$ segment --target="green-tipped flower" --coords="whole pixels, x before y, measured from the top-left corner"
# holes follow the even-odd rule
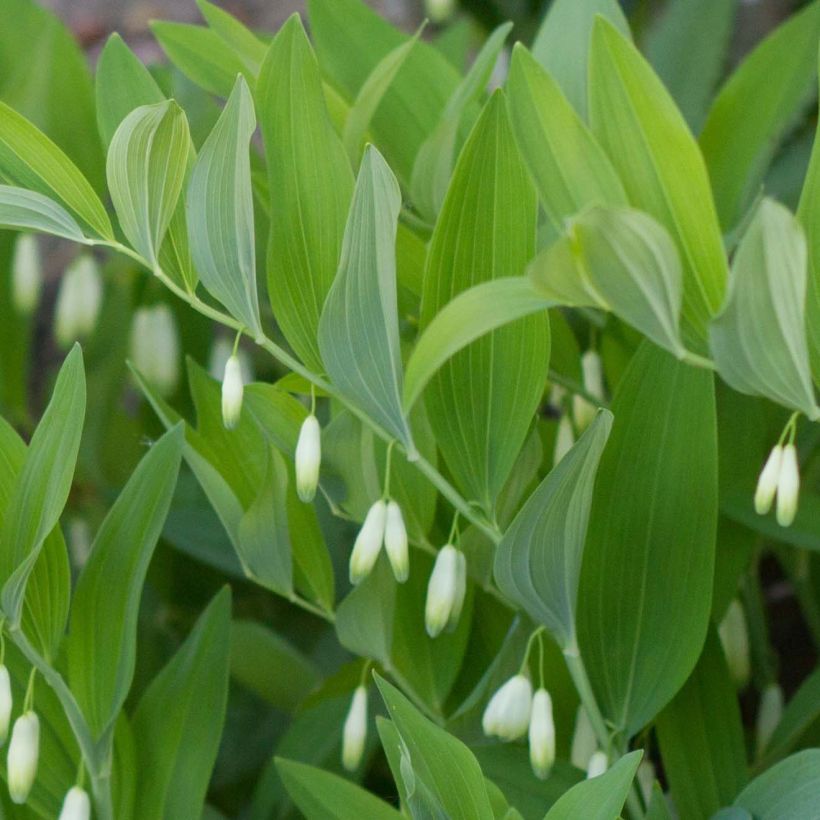
[[[587,394],[600,403],[604,398],[603,371],[602,363],[599,355],[596,351],[588,350],[581,358],[583,386]],[[596,407],[583,397],[576,394],[573,398],[573,413],[577,427],[581,432],[591,423],[595,416]]]
[[[387,503],[384,542],[385,549],[396,581],[403,584],[409,575],[408,537],[400,507],[395,501],[391,500]]]
[[[82,787],[74,785],[66,794],[58,820],[89,820],[91,813],[91,806],[88,793]]]
[[[449,544],[439,550],[428,585],[425,608],[425,627],[429,636],[435,639],[445,628],[451,630],[456,627],[462,610],[466,592],[466,559],[463,553]]]
[[[222,385],[222,407],[223,423],[226,429],[231,430],[235,428],[239,421],[242,407],[244,387],[239,359],[236,355],[232,355],[226,362]]]
[[[797,510],[800,482],[799,469],[796,448],[791,442],[784,447],[777,485],[777,497],[776,516],[779,526],[788,527],[793,523]]]
[[[130,341],[130,356],[137,370],[164,396],[171,395],[178,384],[180,372],[179,361],[180,353],[178,333],[173,313],[167,305],[160,304],[150,307],[142,307],[135,311],[132,322]]]
[[[315,415],[309,414],[301,426],[295,452],[295,462],[296,484],[298,496],[303,502],[308,503],[314,499],[318,484],[321,460],[321,428]]]
[[[586,710],[583,705],[578,705],[574,730],[572,741],[570,758],[572,765],[581,770],[586,770],[591,757],[597,749],[597,741],[595,732]]]
[[[760,474],[754,498],[755,511],[760,515],[766,515],[770,510],[776,494],[780,473],[783,451],[782,445],[778,444],[771,451]]]
[[[739,601],[735,599],[730,604],[722,621],[719,626],[718,631],[730,673],[737,687],[741,689],[747,684],[750,674],[749,640],[747,626],[743,609]]]
[[[31,314],[36,308],[39,303],[42,286],[42,269],[39,248],[36,237],[31,234],[24,233],[19,235],[15,243],[12,267],[12,298],[14,306],[19,313],[26,315]]]
[[[521,673],[511,678],[496,691],[485,709],[482,720],[482,727],[485,735],[497,737],[505,741],[511,741],[523,736],[528,730],[532,707],[532,686],[528,678]]]
[[[38,715],[30,709],[15,721],[8,751],[7,764],[7,774],[9,793],[13,802],[17,804],[24,804],[28,797],[36,776],[39,756],[39,743],[40,731]]]
[[[607,771],[609,763],[606,753],[600,750],[596,750],[590,758],[587,768],[587,778],[590,779],[602,775]]]
[[[365,746],[367,731],[367,707],[368,699],[366,687],[361,684],[355,691],[343,728],[342,761],[344,768],[349,771],[355,771],[360,765]]]
[[[6,741],[10,724],[10,720],[13,707],[13,698],[9,672],[7,668],[4,664],[0,664],[0,746]]]
[[[359,532],[350,558],[349,575],[351,583],[355,585],[359,583],[370,574],[377,559],[384,539],[386,520],[386,503],[380,499],[372,505]]]
[[[784,704],[783,691],[778,684],[774,683],[767,686],[762,692],[756,720],[756,752],[759,757],[766,748],[772,736],[782,717]]]
[[[528,735],[530,760],[533,771],[539,779],[544,780],[548,777],[555,759],[555,729],[551,698],[547,690],[540,687],[533,696],[529,730]]]
[[[103,286],[97,263],[91,255],[84,254],[77,257],[69,266],[62,277],[55,308],[55,337],[61,347],[68,348],[75,340],[89,336],[95,328],[102,300]]]

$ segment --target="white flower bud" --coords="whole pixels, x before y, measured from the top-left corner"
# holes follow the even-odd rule
[[[776,493],[782,459],[783,449],[778,443],[771,451],[760,474],[754,498],[755,511],[760,515],[765,515],[771,508]]]
[[[586,393],[598,402],[602,402],[604,398],[603,371],[602,363],[599,354],[595,351],[589,350],[581,357],[582,373],[582,382]],[[597,408],[585,398],[576,394],[573,398],[573,409],[576,425],[579,430],[584,430],[594,419]]]
[[[606,753],[600,750],[596,750],[590,758],[587,768],[587,780],[604,774],[608,768],[608,759]]]
[[[778,524],[783,527],[789,527],[794,520],[797,511],[800,480],[797,453],[794,444],[788,444],[784,447],[777,486],[777,497],[776,516]]]
[[[384,544],[387,555],[397,582],[403,583],[407,580],[409,572],[408,537],[400,507],[395,501],[390,500],[387,505]]]
[[[555,729],[551,698],[546,689],[539,688],[533,696],[528,738],[529,742],[530,760],[533,771],[538,778],[542,780],[548,777],[555,759]]]
[[[10,677],[7,667],[4,665],[0,665],[0,746],[7,740],[13,704],[13,698]]]
[[[368,700],[366,688],[361,684],[355,691],[348,714],[343,727],[342,762],[345,769],[349,771],[355,771],[360,764],[364,750],[367,732],[367,704]]]
[[[650,805],[654,784],[657,778],[655,767],[651,760],[644,758],[639,765],[636,775],[636,778],[646,805]]]
[[[578,705],[572,742],[570,759],[573,766],[582,770],[586,770],[590,760],[597,748],[597,741],[595,732],[586,710],[582,705]]]
[[[762,692],[756,720],[756,752],[759,757],[766,748],[772,736],[782,717],[784,702],[782,688],[775,683],[767,686]]]
[[[743,607],[736,598],[730,604],[723,619],[718,628],[719,637],[723,648],[729,670],[736,685],[740,689],[744,688],[750,677],[749,637]]]
[[[244,388],[239,360],[237,356],[233,355],[226,361],[222,385],[222,407],[223,423],[226,429],[231,430],[235,428],[239,422],[242,406]]]
[[[425,627],[429,636],[434,639],[446,628],[455,628],[462,609],[466,591],[466,560],[464,555],[453,546],[448,544],[439,550],[428,584],[425,608]]]
[[[102,282],[96,261],[91,255],[84,254],[77,257],[69,266],[62,277],[55,308],[55,334],[58,344],[66,349],[76,340],[90,335],[95,328],[102,300]]]
[[[386,520],[386,503],[380,499],[372,505],[359,532],[350,558],[349,573],[351,583],[355,585],[359,583],[370,574],[377,559],[384,539]]]
[[[39,737],[40,733],[38,716],[31,710],[22,715],[15,721],[8,751],[7,766],[7,773],[9,793],[13,802],[17,804],[25,804],[36,776],[39,754]]]
[[[130,356],[137,370],[164,396],[171,395],[178,384],[180,374],[179,359],[180,354],[178,333],[175,318],[170,308],[164,304],[159,304],[152,307],[141,307],[135,311],[132,321],[130,344]]]
[[[558,428],[555,443],[553,462],[553,466],[557,465],[572,447],[574,443],[575,439],[573,428],[569,417],[565,414],[561,418],[558,424]]]
[[[89,820],[91,813],[91,806],[89,796],[85,790],[80,787],[75,785],[66,794],[58,820]]]
[[[27,315],[32,313],[36,308],[39,302],[42,286],[42,269],[38,243],[36,238],[33,234],[21,233],[15,243],[12,267],[12,297],[14,306],[19,313]]]
[[[482,725],[484,733],[489,736],[495,736],[505,741],[512,741],[524,735],[528,730],[532,705],[532,687],[528,678],[521,673],[511,678],[496,691],[484,711]]]
[[[297,493],[302,502],[309,503],[314,499],[318,483],[321,460],[321,428],[315,415],[309,414],[301,426],[295,452],[295,465]]]

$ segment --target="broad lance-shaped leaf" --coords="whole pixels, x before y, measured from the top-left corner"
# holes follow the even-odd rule
[[[267,252],[268,292],[274,314],[286,338],[305,364],[314,370],[323,370],[317,339],[319,319],[325,299],[335,277],[353,188],[353,176],[345,150],[330,121],[324,99],[320,71],[298,14],[293,14],[272,41],[262,65],[256,91],[257,107],[265,148],[270,193],[271,229]]]
[[[818,41],[820,37],[820,3],[815,1],[786,21],[753,50],[729,78],[715,99],[700,138],[700,143],[708,168],[720,220],[725,232],[729,232],[740,222],[758,191],[777,147],[816,92]]]
[[[496,552],[494,574],[501,592],[524,610],[537,623],[546,626],[563,649],[575,649],[575,617],[577,594],[596,471],[612,425],[612,414],[603,409],[577,442],[545,478],[529,498],[507,530]]]
[[[69,213],[52,199],[36,192],[13,186],[0,185],[0,227],[14,229],[28,229],[47,233],[85,244],[86,239],[77,223]]]
[[[792,755],[758,776],[736,798],[733,805],[747,809],[756,820],[802,820],[816,814],[820,789],[820,749],[810,748]]]
[[[626,37],[630,37],[629,25],[618,0],[555,0],[550,6],[535,39],[532,49],[533,55],[555,79],[571,104],[582,118],[586,118],[588,93],[587,78],[591,33],[596,16],[601,15],[610,21]]]
[[[56,201],[70,212],[97,235],[107,239],[113,238],[113,231],[104,207],[88,181],[61,149],[24,117],[4,103],[0,101],[0,182],[34,191]]]
[[[727,275],[724,249],[706,168],[697,144],[667,91],[637,49],[604,19],[598,18],[594,26],[590,62],[590,117],[593,131],[619,173],[631,204],[655,218],[667,229],[677,245],[682,260],[684,293],[682,323],[687,344],[697,344],[696,353],[705,353],[706,325],[722,303]]]
[[[169,509],[179,469],[184,438],[183,426],[179,424],[154,444],[139,464],[98,530],[89,557],[76,586],[71,609],[70,635],[67,648],[68,674],[71,688],[94,736],[98,739],[113,722],[126,699],[134,673],[136,654],[137,620],[145,576]]]
[[[604,715],[624,736],[631,736],[662,709],[689,676],[701,652],[710,616],[717,510],[716,415],[712,372],[680,363],[645,340],[633,357],[620,381],[612,406],[614,425],[598,469],[579,589],[577,623],[581,653]]]
[[[146,689],[135,711],[133,725],[138,764],[139,817],[143,820],[163,820],[167,818],[192,818],[201,816],[207,788],[216,758],[225,718],[228,689],[231,599],[229,587],[224,587],[214,598],[199,618],[191,633],[176,653]]]
[[[358,176],[345,232],[338,273],[327,297],[319,325],[319,346],[326,370],[336,388],[354,405],[362,409],[388,433],[402,442],[411,458],[415,452],[409,428],[401,407],[402,373],[398,322],[395,247],[397,221],[401,204],[401,195],[397,181],[381,155],[372,145],[366,149]]]
[[[218,34],[223,41],[235,51],[245,65],[249,72],[256,76],[259,72],[259,67],[265,56],[266,46],[259,38],[235,17],[217,5],[206,0],[197,0],[197,5],[212,31]]]
[[[525,438],[542,393],[549,356],[549,328],[546,314],[524,317],[468,345],[449,359],[430,381],[424,395],[437,441],[450,471],[466,494],[489,512],[509,474]],[[537,206],[535,192],[518,153],[509,124],[503,92],[497,91],[487,104],[462,150],[429,247],[423,290],[420,326],[424,332],[438,313],[461,292],[486,281],[520,275],[534,253]]]
[[[719,374],[730,386],[742,393],[764,396],[816,419],[820,414],[814,395],[806,334],[804,304],[806,291],[807,253],[805,238],[798,222],[786,208],[772,200],[764,199],[738,247],[733,261],[725,306],[710,328],[710,345]]]
[[[521,154],[529,169],[543,205],[556,230],[563,230],[565,219],[578,213],[590,205],[628,205],[627,196],[613,165],[582,119],[564,95],[558,82],[544,69],[522,44],[517,43],[514,47],[507,87],[511,123]]]
[[[159,251],[175,210],[185,177],[190,138],[186,116],[175,102],[167,101],[137,108],[124,119],[116,130],[109,147],[106,168],[110,193],[123,231],[134,248],[153,266],[157,265]]]
[[[451,96],[435,129],[419,149],[414,163],[410,187],[414,206],[432,223],[442,206],[455,162],[459,130],[467,110],[485,90],[499,54],[512,27],[512,23],[506,23],[497,27],[486,40],[468,72]]]
[[[0,580],[3,584],[1,598],[4,613],[12,624],[20,620],[27,581],[36,562],[45,538],[57,523],[70,489],[80,441],[85,411],[85,378],[80,347],[76,344],[63,363],[49,403],[32,437],[26,458],[7,508],[0,535]]]
[[[687,354],[680,335],[679,325],[682,291],[682,277],[679,258],[675,244],[665,229],[648,215],[634,209],[593,207],[568,223],[567,234],[537,256],[528,269],[529,275],[538,294],[554,303],[577,307],[595,307],[614,312],[658,345],[682,359]]]
[[[201,150],[192,172],[186,199],[189,239],[194,262],[204,286],[257,338],[263,334],[260,322],[256,280],[253,206],[250,169],[249,145],[256,126],[252,97],[244,79],[239,76],[223,111]]]

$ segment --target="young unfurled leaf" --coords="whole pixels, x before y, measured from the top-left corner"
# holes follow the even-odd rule
[[[334,385],[353,405],[361,408],[388,433],[402,442],[412,458],[414,451],[410,430],[401,406],[402,374],[397,309],[395,253],[396,226],[401,203],[401,196],[397,181],[379,152],[371,145],[366,151],[359,173],[345,232],[338,273],[325,302],[319,325],[319,345],[325,367]]]
[[[249,155],[249,143],[256,126],[252,98],[246,82],[239,77],[223,112],[201,150],[192,172],[186,199],[189,237],[194,263],[206,288],[255,336],[262,335],[257,294],[255,256],[253,206]]]
[[[796,218],[785,208],[772,200],[764,199],[734,256],[725,306],[710,327],[710,345],[719,372],[729,385],[740,392],[768,397],[774,401],[803,412],[810,418],[817,418],[820,414],[814,395],[806,334],[804,307],[806,290],[807,252],[805,238]]]

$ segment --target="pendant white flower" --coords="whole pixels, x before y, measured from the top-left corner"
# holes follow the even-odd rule
[[[24,233],[19,235],[15,243],[12,267],[12,298],[14,306],[19,313],[26,315],[31,314],[36,308],[39,303],[42,286],[42,271],[40,255],[36,237],[31,234]]]
[[[583,355],[581,359],[583,385],[586,393],[599,403],[604,400],[603,369],[601,359],[598,353],[593,350],[588,350]],[[595,416],[596,406],[585,398],[576,394],[573,398],[573,413],[577,427],[581,432],[591,423]]]
[[[315,415],[309,414],[302,424],[297,442],[295,453],[295,462],[296,484],[298,496],[303,502],[308,503],[314,499],[318,484],[321,460],[321,430],[318,420]]]
[[[89,820],[91,813],[91,807],[89,795],[85,790],[78,786],[74,786],[66,794],[58,820]]]
[[[559,422],[555,443],[553,462],[553,466],[558,464],[572,447],[575,441],[574,432],[570,418],[564,413]]]
[[[755,511],[760,515],[764,515],[770,511],[777,489],[783,454],[783,447],[779,444],[772,449],[760,474],[758,481],[754,498]]]
[[[532,686],[528,678],[521,673],[511,678],[496,691],[484,711],[482,725],[484,733],[489,736],[495,736],[505,741],[511,741],[523,736],[528,730],[532,706]]]
[[[13,707],[13,697],[11,687],[10,676],[7,668],[4,664],[0,666],[0,746],[6,741],[10,724],[10,720]]]
[[[428,584],[425,608],[425,627],[429,636],[434,639],[445,629],[454,629],[458,622],[466,594],[466,559],[463,553],[449,544],[439,550]]]
[[[239,359],[236,355],[231,355],[226,363],[224,373],[222,387],[222,408],[223,422],[226,429],[231,430],[237,426],[241,413],[243,399],[244,387]]]
[[[606,753],[600,750],[596,750],[590,758],[587,768],[587,778],[590,779],[604,774],[608,768],[608,759]]]
[[[756,722],[756,750],[758,757],[763,753],[782,717],[784,704],[783,691],[778,684],[774,683],[765,687],[761,695]]]
[[[368,700],[366,686],[360,685],[355,691],[343,728],[342,761],[344,768],[349,771],[355,771],[360,765],[364,750],[367,733],[367,706]]]
[[[796,448],[791,442],[784,447],[777,485],[777,495],[776,518],[780,526],[787,527],[793,523],[797,510],[800,482],[799,469]]]
[[[742,605],[736,598],[730,604],[723,619],[719,625],[718,632],[730,673],[736,685],[740,689],[744,688],[750,677],[750,656],[748,630]]]
[[[101,278],[96,261],[91,255],[84,254],[77,257],[65,271],[58,292],[55,309],[55,337],[60,347],[67,348],[77,339],[89,336],[95,328],[102,301],[103,289]]]
[[[135,311],[132,321],[130,341],[130,356],[138,371],[164,396],[171,395],[178,384],[180,371],[179,364],[180,351],[178,331],[173,313],[167,305],[159,304],[152,307],[142,307]]]
[[[543,780],[547,778],[552,768],[555,758],[555,729],[551,697],[546,689],[540,688],[534,694],[528,735],[530,760],[533,771],[538,778]]]
[[[404,583],[409,575],[408,537],[400,507],[395,501],[391,500],[387,503],[384,545],[396,582]]]
[[[384,538],[386,522],[386,503],[380,499],[372,505],[359,532],[350,558],[349,573],[351,583],[356,585],[369,575],[378,557]]]
[[[36,776],[39,756],[40,729],[38,715],[33,711],[29,710],[15,721],[8,751],[7,764],[7,774],[9,793],[13,802],[17,804],[24,804],[28,797]]]
[[[583,705],[578,706],[572,742],[570,758],[572,765],[581,770],[586,770],[591,757],[597,749],[597,740],[593,726]]]

